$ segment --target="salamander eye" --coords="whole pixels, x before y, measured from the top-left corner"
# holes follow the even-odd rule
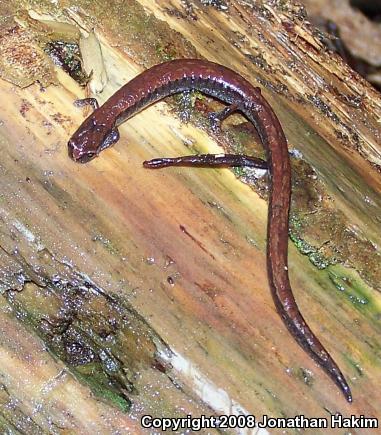
[[[88,162],[97,156],[97,153],[93,152],[86,152],[88,153],[84,154],[78,158],[78,162],[82,163],[86,163]]]

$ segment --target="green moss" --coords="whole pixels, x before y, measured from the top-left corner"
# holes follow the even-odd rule
[[[243,177],[245,174],[245,168],[241,167],[236,167],[232,168],[232,171],[237,178]]]
[[[123,412],[128,412],[131,406],[131,401],[127,397],[122,395],[117,387],[113,388],[112,384],[110,384],[110,381],[99,368],[96,364],[87,364],[87,365],[79,367],[74,370],[74,374],[82,383],[87,384],[95,395],[100,398],[118,408]]]
[[[379,321],[381,309],[380,301],[374,297],[374,291],[364,283],[364,282],[356,273],[351,270],[339,265],[329,267],[328,275],[330,280],[334,285],[335,287],[356,310]]]
[[[25,285],[22,292],[6,292],[8,303],[15,316],[37,334],[44,342],[52,355],[56,358],[64,362],[73,375],[88,386],[96,396],[125,412],[129,410],[131,403],[128,395],[136,393],[135,382],[137,373],[153,364],[156,347],[152,340],[154,333],[137,313],[120,300],[103,294],[86,282],[72,286],[67,281],[56,278],[53,289],[50,283],[43,287],[39,287],[32,283]]]
[[[360,378],[364,376],[364,372],[362,368],[359,363],[352,359],[350,356],[346,355],[345,354],[345,358],[349,365],[353,367],[354,370]]]
[[[309,259],[314,266],[321,270],[327,268],[329,265],[337,263],[333,258],[329,258],[325,256],[320,252],[318,248],[314,247],[303,239],[299,237],[292,232],[291,231],[290,237],[301,254],[308,256]]]
[[[309,370],[302,367],[298,367],[297,371],[296,369],[295,372],[296,378],[299,379],[305,384],[309,386],[312,386],[314,382],[314,378],[313,373]]]
[[[299,231],[301,230],[303,225],[302,221],[299,216],[294,213],[291,213],[290,215],[289,222],[290,232],[293,231]]]
[[[155,51],[157,55],[163,62],[166,61],[170,61],[175,59],[179,56],[178,55],[175,50],[171,49],[172,48],[164,47],[160,42],[155,46]]]

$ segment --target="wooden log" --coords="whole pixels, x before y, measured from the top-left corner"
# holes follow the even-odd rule
[[[1,31],[0,99],[3,103],[1,113],[0,275],[2,316],[0,362],[4,427],[20,427],[28,416],[27,431],[68,431],[84,433],[150,432],[140,426],[141,415],[177,417],[223,414],[287,417],[301,415],[330,419],[330,412],[380,417],[380,267],[380,134],[381,102],[379,94],[336,56],[325,50],[301,7],[292,2],[216,2],[216,7],[198,3],[114,0],[109,2],[85,2],[79,7],[68,1],[63,10],[49,2],[31,3],[28,13],[9,6]],[[261,89],[280,119],[289,142],[293,169],[293,203],[289,249],[291,282],[302,314],[338,363],[353,389],[354,404],[347,404],[334,384],[295,342],[277,315],[270,293],[266,268],[267,179],[253,170],[175,168],[159,171],[144,170],[140,162],[153,157],[238,150],[263,157],[262,147],[251,128],[239,116],[229,118],[220,134],[210,132],[206,112],[219,104],[198,94],[193,96],[187,124],[176,115],[185,113],[176,97],[144,111],[120,127],[121,141],[88,164],[79,166],[67,157],[67,141],[86,115],[72,101],[98,89],[101,102],[143,69],[167,59],[200,56],[233,68]],[[90,36],[93,74],[85,90],[61,68],[53,67],[43,49],[52,39],[79,44],[80,35]],[[11,414],[4,409],[11,403],[17,412]]]

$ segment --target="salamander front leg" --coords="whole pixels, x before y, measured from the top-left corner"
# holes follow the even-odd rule
[[[143,162],[143,166],[146,168],[155,169],[172,166],[207,167],[253,167],[261,169],[268,169],[268,165],[267,162],[261,159],[246,155],[234,154],[202,154],[198,155],[194,155],[171,158],[157,158]]]
[[[74,101],[74,105],[77,107],[83,107],[89,105],[95,110],[99,108],[99,104],[96,98],[85,98],[83,99],[78,99]]]

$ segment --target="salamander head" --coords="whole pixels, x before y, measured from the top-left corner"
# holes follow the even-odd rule
[[[100,152],[113,144],[119,140],[119,133],[117,129],[118,128],[106,126],[105,124],[98,124],[94,117],[88,117],[82,124],[69,140],[68,145],[68,152],[70,157],[76,162],[85,163],[98,156]]]

